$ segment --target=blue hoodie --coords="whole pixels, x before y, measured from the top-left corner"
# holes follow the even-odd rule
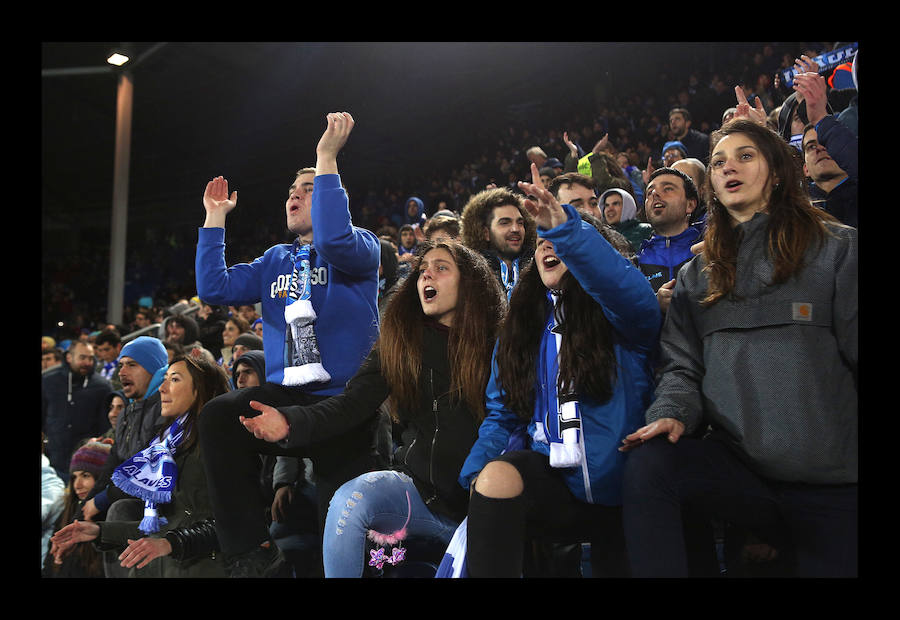
[[[331,381],[307,386],[308,393],[327,396],[340,393],[363,361],[377,338],[379,326],[377,303],[380,244],[373,232],[352,226],[347,196],[337,174],[315,176],[311,210],[314,238],[310,254],[311,302],[317,316],[314,324],[322,364],[331,376]],[[263,334],[267,381],[282,384],[284,377],[284,357],[286,325],[284,311],[292,274],[291,244],[277,244],[251,263],[242,263],[227,267],[225,260],[225,228],[200,228],[195,265],[198,296],[208,303],[223,305],[262,302]]]

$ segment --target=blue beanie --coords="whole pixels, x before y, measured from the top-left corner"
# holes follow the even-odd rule
[[[155,337],[145,336],[141,336],[126,344],[122,349],[118,359],[125,357],[131,357],[146,370],[153,375],[161,368],[168,364],[168,355],[166,350],[161,341]]]
[[[687,150],[683,143],[679,141],[670,141],[665,143],[663,147],[661,152],[661,156],[664,156],[666,151],[672,148],[676,148],[680,150],[685,157],[687,157]]]

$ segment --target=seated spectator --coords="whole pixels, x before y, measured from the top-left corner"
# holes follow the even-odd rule
[[[487,416],[459,476],[459,483],[471,492],[467,522],[467,563],[471,577],[522,577],[523,551],[527,535],[562,542],[591,541],[593,576],[628,576],[621,520],[621,479],[625,456],[616,450],[620,441],[641,423],[642,414],[653,393],[647,360],[657,340],[661,322],[659,308],[650,286],[631,260],[629,244],[596,219],[557,202],[546,189],[523,182],[523,190],[537,199],[524,202],[538,226],[539,240],[533,265],[524,273],[511,298],[509,314],[500,332],[486,394]],[[533,180],[538,181],[537,169],[532,169]],[[512,442],[524,430],[528,435]]]
[[[228,372],[230,372],[234,357],[233,348],[238,337],[249,332],[249,325],[240,315],[232,315],[225,321],[225,325],[222,332],[223,345],[220,350],[222,356],[216,361]]]
[[[247,332],[237,337],[232,348],[232,366],[244,354],[249,351],[263,351],[263,340],[251,332]]]
[[[80,523],[85,523],[82,508],[95,483],[110,453],[110,443],[87,442],[75,451],[71,458],[69,472],[69,481],[65,494],[64,505],[56,526],[56,531],[50,539],[51,544],[49,552],[46,556],[42,576],[47,577],[86,578],[104,578],[101,554],[86,540],[75,541],[63,549],[58,543],[61,532],[66,532],[67,528],[78,527]]]
[[[718,518],[746,530],[787,557],[796,577],[855,576],[857,572],[858,378],[858,292],[857,231],[811,205],[791,148],[779,135],[753,121],[737,119],[712,134],[709,183],[712,191],[704,251],[679,273],[661,337],[662,373],[654,401],[645,414],[646,424],[624,439],[622,450],[632,452],[626,466],[624,490],[625,529],[631,568],[637,577],[688,576],[683,529],[683,510],[689,507],[705,518]],[[692,435],[708,425],[711,431],[703,440]]]
[[[243,423],[256,436],[286,446],[303,446],[320,442],[374,417],[380,404],[388,398],[394,421],[403,428],[403,444],[394,456],[396,470],[365,473],[342,485],[333,496],[326,519],[323,548],[325,577],[361,577],[367,562],[379,568],[386,562],[397,564],[404,555],[403,541],[408,537],[436,540],[444,547],[465,515],[469,498],[456,482],[459,470],[476,436],[483,416],[483,396],[490,370],[490,354],[505,307],[505,296],[487,263],[479,254],[462,245],[427,242],[421,246],[414,273],[419,275],[405,279],[387,308],[379,339],[369,356],[342,394],[309,406],[272,408],[258,403],[252,405],[264,413]],[[367,537],[380,548],[366,556]]]
[[[218,549],[214,517],[209,501],[196,420],[203,405],[214,397],[230,390],[228,379],[221,368],[204,357],[185,356],[174,359],[161,386],[161,414],[167,422],[165,429],[143,450],[117,468],[112,478],[117,486],[145,502],[144,518],[139,521],[76,521],[56,533],[52,539],[55,557],[63,559],[75,545],[87,545],[94,540],[103,549],[116,549],[122,566],[131,569],[130,577],[225,577],[221,556],[215,556]]]
[[[55,530],[57,521],[63,509],[66,485],[50,465],[49,460],[44,452],[45,437],[42,432],[41,457],[41,520],[42,526],[41,549],[41,563],[42,571],[45,564],[46,556],[49,549],[49,540]]]

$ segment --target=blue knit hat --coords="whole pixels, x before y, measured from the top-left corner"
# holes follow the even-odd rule
[[[122,349],[118,359],[125,357],[130,357],[134,360],[152,375],[153,375],[161,368],[168,364],[168,355],[166,350],[161,341],[155,337],[145,336],[141,336],[126,344]]]
[[[670,149],[675,148],[679,149],[682,153],[684,157],[687,157],[687,150],[683,143],[679,141],[670,141],[665,143],[663,147],[661,152],[661,156],[664,156],[666,151]]]

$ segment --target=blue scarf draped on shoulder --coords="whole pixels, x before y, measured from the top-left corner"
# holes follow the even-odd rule
[[[172,492],[177,482],[178,472],[174,457],[175,452],[184,435],[185,430],[182,426],[188,414],[184,414],[169,426],[162,439],[155,437],[147,448],[139,452],[118,466],[111,475],[113,483],[127,493],[145,501],[144,517],[139,526],[140,530],[146,534],[157,532],[160,526],[166,523],[165,518],[157,516],[156,505],[162,503],[169,503],[172,498]]]

